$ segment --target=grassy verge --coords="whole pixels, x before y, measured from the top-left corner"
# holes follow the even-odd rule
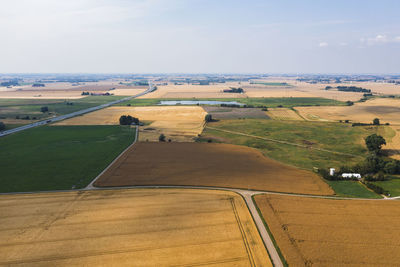
[[[0,167],[1,173],[0,192],[17,192],[28,191],[61,190],[84,187],[93,179],[116,157],[129,145],[133,142],[135,129],[124,126],[44,126],[31,129],[0,138]]]
[[[90,96],[79,99],[70,100],[38,99],[0,99],[0,119],[15,119],[19,117],[21,120],[21,124],[29,123],[33,119],[38,120],[45,119],[49,117],[61,115],[70,113],[103,104],[119,99],[124,98],[124,96]],[[42,113],[40,109],[44,106],[48,106],[49,112]],[[29,116],[29,119],[21,119],[27,116]]]
[[[374,192],[369,190],[363,185],[356,181],[326,181],[332,188],[336,193],[338,196],[345,197],[353,197],[378,199],[382,197]]]
[[[389,191],[391,197],[393,197],[400,196],[400,176],[389,176],[389,180],[385,181],[370,182],[381,187],[385,190]]]
[[[288,266],[287,262],[282,253],[276,241],[263,216],[254,198],[254,194],[251,198],[252,198],[253,203],[256,208],[257,212],[259,215],[268,233],[281,260],[284,266],[286,267]],[[271,261],[272,263],[272,260]]]
[[[277,107],[280,106],[284,107],[307,106],[323,106],[342,105],[346,105],[346,103],[330,99],[323,98],[301,97],[291,97],[287,98],[283,97],[276,98],[214,98],[191,98],[186,100],[214,101],[227,101],[225,102],[235,101],[243,104],[257,106]],[[161,99],[134,99],[117,105],[126,106],[128,103],[132,106],[142,106],[157,105],[161,100],[165,101],[172,100],[170,101],[183,100],[181,99],[172,99],[165,98]]]

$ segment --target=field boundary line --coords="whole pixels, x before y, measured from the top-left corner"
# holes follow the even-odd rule
[[[311,149],[320,151],[325,152],[342,155],[354,157],[359,157],[361,156],[342,152],[340,152],[334,151],[321,148],[317,148],[315,147],[298,144],[280,140],[263,137],[239,132],[221,129],[213,127],[207,126],[207,128],[214,130],[220,131],[233,134],[245,136],[264,140],[278,143],[290,145],[308,149]]]
[[[118,159],[138,141],[139,131],[139,127],[140,126],[136,125],[135,132],[135,137],[132,143],[115,158],[106,168],[89,183],[84,189],[87,190],[95,189],[94,185],[93,185],[107,170],[111,168],[112,165],[114,165]]]
[[[248,258],[250,262],[251,266],[255,266],[253,255],[245,232],[238,213],[236,207],[233,197],[232,199],[231,197],[230,201],[237,224],[239,228],[246,251]]]

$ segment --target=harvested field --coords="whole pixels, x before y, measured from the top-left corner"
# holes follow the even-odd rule
[[[286,108],[269,108],[267,112],[268,116],[276,120],[303,120],[294,110]]]
[[[207,113],[200,106],[158,106],[136,107],[119,106],[117,107],[111,107],[59,122],[57,125],[114,125],[119,124],[119,119],[121,115],[130,115],[138,118],[142,121],[148,121],[152,122],[148,125],[140,127],[140,140],[158,141],[158,137],[162,132],[169,139],[176,141],[192,141],[194,137],[195,137],[202,132],[204,125],[204,118]]]
[[[340,200],[322,199],[289,196],[266,195],[256,195],[255,200],[265,220],[289,266],[397,266],[400,261],[400,222],[399,218],[400,206],[397,201]]]
[[[0,196],[0,228],[1,236],[0,265],[54,266],[194,266],[207,265],[230,266],[272,266],[266,250],[245,204],[240,196],[235,193],[212,190],[167,189],[137,189],[133,190],[112,190]]]
[[[283,192],[328,195],[333,194],[332,190],[314,173],[288,166],[265,157],[259,151],[247,147],[224,144],[194,143],[159,143],[143,142],[136,144],[96,181],[95,186],[159,185],[179,185],[208,186],[257,189]]]
[[[207,106],[203,106],[203,108],[207,113],[211,114],[213,119],[230,119],[251,118],[262,118],[267,119],[269,118],[266,113],[260,109],[256,108],[237,108],[223,107]]]
[[[46,83],[44,87],[38,87],[36,88],[31,85],[16,86],[11,88],[0,87],[0,99],[7,98],[43,99],[76,99],[86,97],[80,94],[84,91],[97,94],[109,92],[110,94],[128,96],[137,94],[147,89],[145,86],[132,86],[120,85],[119,83],[110,81],[105,81],[103,82],[89,82],[75,85],[75,86],[70,83],[59,82],[53,83]]]

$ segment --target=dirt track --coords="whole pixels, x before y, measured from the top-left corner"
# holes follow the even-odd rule
[[[314,173],[285,165],[265,157],[257,150],[246,147],[224,144],[180,143],[160,143],[142,142],[136,144],[129,150],[95,182],[94,186],[121,186],[144,185],[190,185],[256,189],[261,190],[322,195],[330,195],[334,192]]]

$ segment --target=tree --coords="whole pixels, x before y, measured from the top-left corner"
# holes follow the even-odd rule
[[[205,117],[205,121],[207,122],[211,122],[213,119],[212,120],[212,115],[211,114],[207,114]]]
[[[377,154],[379,153],[382,147],[382,145],[386,145],[386,142],[384,138],[383,137],[376,134],[371,134],[373,135],[368,136],[365,140],[366,145],[369,151],[374,152]]]
[[[373,125],[380,125],[380,121],[379,118],[375,118],[373,121]]]
[[[0,131],[6,130],[5,129],[5,124],[2,122],[0,122]]]
[[[164,134],[160,134],[159,139],[160,142],[165,142],[166,138]]]
[[[122,125],[128,125],[137,124],[135,125],[139,124],[139,119],[131,116],[129,115],[122,115],[119,120],[121,126]]]
[[[396,161],[390,161],[388,162],[387,162],[384,168],[385,173],[392,174],[396,174],[398,171],[398,165]]]
[[[48,112],[49,110],[47,106],[42,106],[44,107],[40,107],[42,108],[40,109],[42,113]]]

